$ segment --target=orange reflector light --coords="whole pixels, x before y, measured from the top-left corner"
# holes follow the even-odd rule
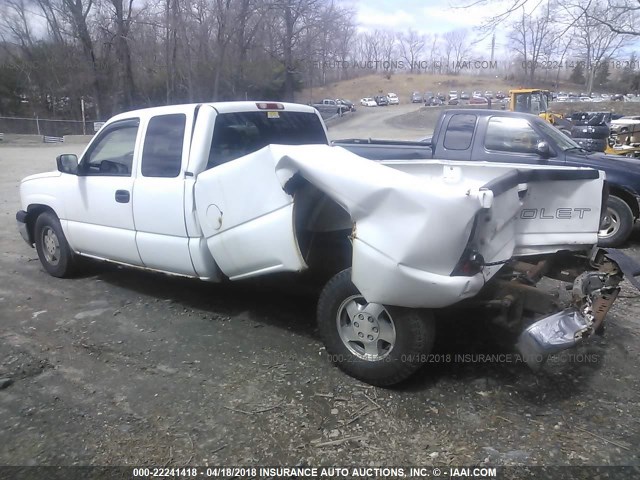
[[[260,103],[256,103],[257,108],[258,108],[262,110],[284,110],[284,106],[280,103],[270,102],[258,102]]]

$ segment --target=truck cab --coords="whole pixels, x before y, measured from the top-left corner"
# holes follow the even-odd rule
[[[198,180],[207,172],[211,182],[225,183],[223,179],[236,176],[228,167],[228,163],[273,143],[288,144],[327,144],[326,128],[316,110],[305,106],[280,103],[233,102],[225,104],[167,106],[123,113],[109,120],[89,144],[79,159],[72,155],[63,155],[57,158],[58,171],[25,178],[21,184],[23,231],[30,243],[39,242],[35,219],[44,211],[50,211],[57,216],[71,250],[77,254],[175,274],[210,279],[221,278],[220,265],[213,261],[211,250],[203,240],[202,229],[206,227],[205,217],[226,224],[230,214],[242,205],[246,207],[256,201],[251,214],[258,218],[270,205],[255,200],[260,187],[248,185],[239,178],[234,182],[235,192],[214,189],[216,207],[207,207],[199,219],[194,194]],[[234,267],[224,275],[250,275],[253,267],[245,263]],[[51,273],[64,273],[64,265],[59,262],[49,265]],[[54,233],[49,229],[50,242],[55,242]],[[222,245],[215,245],[223,259]]]

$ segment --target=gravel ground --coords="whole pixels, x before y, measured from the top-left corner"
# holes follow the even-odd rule
[[[35,252],[20,239],[13,216],[19,207],[17,187],[20,177],[53,168],[55,156],[62,151],[79,153],[83,146],[1,145],[0,150],[0,251],[0,434],[0,464],[5,465],[403,465],[640,465],[640,338],[639,295],[625,282],[622,296],[610,311],[606,335],[553,359],[540,373],[533,373],[511,356],[513,350],[497,329],[470,312],[440,319],[437,346],[431,361],[415,378],[393,389],[373,388],[351,379],[329,364],[313,324],[317,291],[288,278],[223,286],[111,266],[91,265],[82,276],[69,280],[53,279],[42,270]],[[394,138],[419,138],[421,130],[398,129],[389,118],[411,110],[403,106],[360,110],[352,118],[330,128],[332,138],[367,136]],[[640,260],[640,234],[636,232],[624,251]],[[502,361],[488,360],[487,354],[502,354]]]

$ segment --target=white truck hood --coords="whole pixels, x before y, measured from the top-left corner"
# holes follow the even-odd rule
[[[26,177],[21,180],[21,183],[27,182],[33,180],[44,178],[51,178],[58,177],[62,174],[59,171],[55,170],[54,171],[44,172],[30,175]]]

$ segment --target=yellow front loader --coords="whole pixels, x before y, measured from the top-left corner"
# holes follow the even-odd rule
[[[510,111],[529,113],[539,116],[553,125],[559,124],[559,128],[564,127],[565,119],[559,114],[549,111],[549,103],[551,98],[551,94],[548,90],[524,88],[509,90],[510,99],[509,106]]]

